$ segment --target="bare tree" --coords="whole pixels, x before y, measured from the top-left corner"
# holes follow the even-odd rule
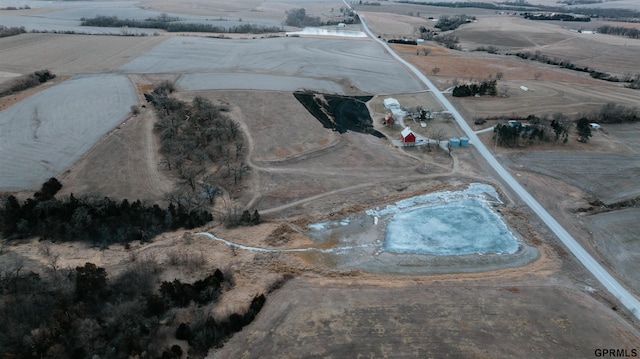
[[[227,119],[227,125],[229,133],[230,138],[228,139],[236,139],[240,129],[238,124],[234,121],[230,119]]]
[[[205,196],[208,200],[210,205],[214,205],[215,197],[220,191],[220,190],[213,176],[214,175],[208,175],[203,177],[200,183],[201,189]]]
[[[422,52],[424,56],[428,56],[431,52],[431,49],[426,47],[424,48],[422,48]]]
[[[238,159],[241,155],[244,146],[244,142],[240,141],[236,142],[236,159]]]
[[[445,130],[441,128],[434,128],[432,131],[431,135],[436,141],[440,142],[444,140],[447,136],[447,134]]]
[[[240,164],[231,168],[230,172],[233,173],[234,177],[234,184],[237,184],[238,180],[242,180],[243,175],[249,172],[250,171],[250,167],[244,163],[240,163]]]
[[[503,78],[504,74],[501,72],[497,72],[495,75],[495,79],[497,80],[501,80]]]
[[[534,75],[534,79],[537,80],[538,80],[542,77],[543,73],[541,72],[536,72],[532,75]]]
[[[438,73],[440,72],[440,68],[438,67],[434,67],[433,69],[432,67],[432,72],[434,76]]]
[[[196,183],[196,178],[204,172],[204,168],[194,163],[186,167],[182,172],[182,177],[187,185],[191,188],[192,191],[195,191]]]

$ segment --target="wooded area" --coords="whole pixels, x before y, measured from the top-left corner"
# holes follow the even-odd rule
[[[159,287],[155,284],[164,268],[152,259],[135,261],[120,275],[110,278],[105,269],[90,263],[67,270],[52,269],[47,273],[23,272],[21,263],[4,267],[0,275],[0,342],[0,351],[4,358],[93,358],[126,358],[137,357],[171,359],[182,357],[183,347],[188,347],[187,354],[192,358],[203,358],[211,347],[221,347],[225,340],[251,322],[265,303],[265,295],[256,295],[245,310],[214,319],[210,314],[210,309],[222,294],[235,286],[231,274],[223,274],[218,268],[206,277],[193,283],[184,283],[178,280],[162,282]],[[191,322],[178,322],[175,314],[188,305],[195,314]],[[170,337],[187,342],[180,345],[175,344],[169,347],[165,344]]]
[[[0,209],[0,230],[5,239],[14,240],[36,236],[53,241],[85,241],[106,247],[114,243],[127,243],[134,240],[148,241],[154,236],[165,231],[181,228],[192,228],[200,226],[212,220],[212,215],[207,211],[195,209],[188,209],[179,203],[171,203],[165,210],[156,204],[148,205],[137,199],[131,203],[126,199],[117,202],[106,197],[97,197],[85,196],[77,198],[72,194],[68,197],[57,199],[54,194],[63,186],[54,178],[50,178],[34,196],[21,203],[12,195],[3,197]]]

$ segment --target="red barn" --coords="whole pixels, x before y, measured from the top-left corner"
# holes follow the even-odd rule
[[[390,126],[394,125],[395,121],[395,120],[394,116],[390,113],[387,113],[385,116],[384,121],[383,121],[386,126]]]
[[[406,145],[414,145],[416,141],[416,137],[409,127],[406,127],[401,133],[401,142],[405,144]]]

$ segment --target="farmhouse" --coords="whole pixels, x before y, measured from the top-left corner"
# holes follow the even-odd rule
[[[401,141],[404,145],[405,146],[411,146],[415,145],[416,139],[416,137],[409,127],[406,127],[401,133]]]

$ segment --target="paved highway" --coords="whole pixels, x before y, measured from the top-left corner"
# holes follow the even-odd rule
[[[547,225],[582,264],[627,308],[640,320],[640,301],[628,291],[614,278],[608,273],[606,269],[589,254],[540,204],[537,200],[532,197],[496,159],[482,142],[455,108],[448,100],[431,82],[428,78],[412,65],[403,59],[390,48],[387,43],[379,39],[370,31],[363,18],[360,17],[364,31],[387,50],[389,54],[415,74],[417,78],[425,84],[442,104],[451,113],[470,141],[495,171],[503,180]]]

